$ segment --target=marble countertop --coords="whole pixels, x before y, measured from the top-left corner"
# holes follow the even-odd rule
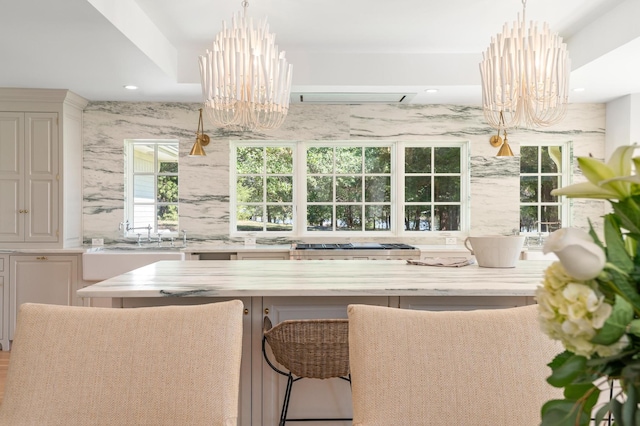
[[[185,247],[177,244],[173,247],[164,245],[160,247],[152,244],[139,246],[135,244],[120,244],[100,246],[85,246],[69,248],[60,248],[56,249],[44,248],[18,248],[0,249],[0,254],[78,254],[96,252],[120,251],[151,252],[161,252],[172,251],[188,253],[215,253],[238,252],[289,252],[291,248],[290,244],[281,244],[275,245],[263,244],[252,246],[247,246],[240,244],[231,245],[223,244],[218,245],[214,244],[204,244],[200,243]],[[469,253],[467,249],[462,245],[421,245],[411,244],[423,253],[451,253],[456,255],[461,254],[465,255]],[[522,251],[540,251],[540,248],[523,247]]]
[[[117,298],[140,297],[234,297],[283,296],[533,296],[536,288],[541,282],[544,270],[551,261],[519,261],[515,268],[483,268],[473,265],[456,268],[410,265],[404,261],[338,260],[261,260],[239,261],[212,260],[208,261],[161,261],[78,290],[79,297],[110,297]]]
[[[51,255],[58,254],[62,255],[67,254],[81,254],[86,252],[86,248],[82,247],[66,248],[39,248],[35,247],[33,248],[26,248],[4,249],[0,249],[0,255],[5,254],[49,254]]]
[[[139,246],[135,244],[121,244],[101,246],[90,246],[85,249],[86,252],[115,251],[138,251],[142,252],[163,251],[178,251],[186,253],[225,253],[232,252],[236,253],[253,252],[289,252],[291,249],[291,244],[258,244],[254,246],[246,246],[242,244],[204,244],[200,243],[185,247],[176,245],[175,247],[167,246],[157,246],[152,244]],[[470,253],[463,245],[421,245],[411,244],[424,253],[434,252],[441,253]]]

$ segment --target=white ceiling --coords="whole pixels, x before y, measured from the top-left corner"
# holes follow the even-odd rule
[[[519,0],[397,0],[250,0],[248,15],[256,19],[267,17],[278,44],[294,68],[293,92],[335,92],[414,93],[411,103],[446,103],[478,105],[481,94],[478,64],[492,37],[500,31],[504,23],[514,21],[523,8]],[[92,101],[137,101],[202,102],[197,57],[207,49],[224,21],[230,22],[232,14],[242,11],[241,1],[232,0],[3,0],[0,9],[0,87],[55,88],[69,89]],[[586,90],[571,93],[570,102],[607,102],[621,96],[640,92],[640,0],[528,0],[526,10],[527,20],[545,21],[566,40],[572,61],[571,87]],[[124,90],[126,84],[138,85],[138,91]],[[424,93],[426,88],[437,88],[437,93]]]

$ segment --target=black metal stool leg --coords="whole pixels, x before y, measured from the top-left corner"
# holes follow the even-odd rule
[[[285,426],[287,413],[292,389],[292,386],[294,381],[291,373],[288,374],[287,382],[284,399],[282,408],[281,413],[279,426]]]

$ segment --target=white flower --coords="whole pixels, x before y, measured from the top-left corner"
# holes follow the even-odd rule
[[[543,247],[543,254],[553,252],[559,259],[567,273],[576,279],[582,281],[590,280],[598,276],[603,269],[606,262],[606,255],[604,251],[601,247],[594,243],[590,235],[585,231],[575,228],[562,228],[550,234]]]
[[[566,349],[576,354],[589,358],[596,353],[602,356],[614,355],[623,350],[629,343],[628,337],[624,336],[616,343],[606,346],[594,344],[591,341],[612,313],[612,306],[606,302],[603,294],[599,291],[595,282],[591,280],[581,281],[568,274],[562,262],[555,262],[546,269],[543,284],[536,289],[536,297],[539,313],[538,319],[543,331],[552,338],[561,341]]]
[[[619,340],[619,341],[613,344],[609,345],[596,345],[596,351],[600,356],[605,357],[616,355],[626,348],[630,342],[628,337],[625,333]]]

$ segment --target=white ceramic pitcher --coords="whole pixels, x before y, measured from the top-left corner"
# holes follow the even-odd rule
[[[511,268],[515,267],[520,255],[525,240],[525,236],[514,235],[508,236],[495,235],[491,236],[487,236],[467,237],[464,242],[465,247],[475,256],[477,262],[480,267],[499,268]]]

